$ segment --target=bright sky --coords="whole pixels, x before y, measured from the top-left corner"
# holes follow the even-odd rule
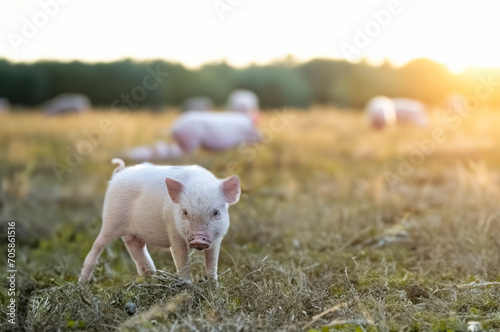
[[[468,65],[500,67],[500,0],[249,0],[35,0],[0,0],[0,57],[16,61],[30,61],[42,59],[101,61],[110,61],[128,57],[138,59],[162,58],[192,66],[224,59],[234,65],[244,65],[252,62],[263,63],[292,54],[300,61],[316,57],[342,58],[354,61],[366,58],[375,63],[387,58],[396,64],[402,64],[413,58],[427,57],[446,64],[451,69],[457,71]]]

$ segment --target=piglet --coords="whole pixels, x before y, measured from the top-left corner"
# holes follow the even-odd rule
[[[147,163],[125,168],[124,162],[120,159],[112,159],[113,164],[118,164],[109,183],[104,202],[102,228],[84,262],[78,282],[86,283],[90,280],[98,258],[106,246],[120,236],[136,264],[139,275],[149,275],[155,273],[156,269],[145,245],[147,244],[171,249],[178,276],[186,281],[190,281],[189,262],[189,249],[192,248],[204,251],[207,278],[217,282],[217,267],[220,244],[229,227],[228,207],[238,202],[240,194],[240,181],[236,175],[221,181],[201,166],[158,166]]]

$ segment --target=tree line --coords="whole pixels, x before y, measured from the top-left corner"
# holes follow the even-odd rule
[[[100,63],[41,61],[30,63],[15,63],[0,59],[0,97],[8,98],[11,104],[28,107],[36,107],[56,95],[67,92],[82,93],[90,98],[94,106],[111,107],[127,98],[135,106],[131,109],[147,107],[158,110],[165,106],[179,106],[188,97],[204,95],[211,98],[217,106],[223,106],[229,93],[235,89],[248,89],[254,91],[259,97],[263,108],[297,107],[302,108],[317,104],[359,108],[364,106],[368,99],[376,95],[385,95],[391,97],[406,97],[418,99],[428,104],[442,103],[450,94],[459,93],[465,96],[474,96],[481,81],[488,81],[491,94],[487,100],[481,101],[487,106],[500,107],[500,76],[500,70],[470,68],[459,74],[451,73],[446,66],[424,58],[412,60],[402,67],[395,67],[386,62],[378,66],[372,66],[365,62],[357,63],[328,59],[315,59],[299,64],[289,57],[283,60],[264,65],[251,65],[244,68],[235,68],[224,62],[207,64],[199,68],[190,69],[180,64],[162,60],[146,61],[121,60],[109,63]]]

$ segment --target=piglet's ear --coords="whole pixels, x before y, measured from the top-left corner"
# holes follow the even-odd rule
[[[173,203],[179,203],[179,199],[180,195],[183,190],[184,187],[182,183],[173,179],[167,177],[165,180],[166,185],[169,195]]]
[[[222,191],[226,199],[226,202],[230,204],[235,204],[239,199],[241,191],[240,186],[240,182],[239,178],[236,175],[222,181],[221,185]]]

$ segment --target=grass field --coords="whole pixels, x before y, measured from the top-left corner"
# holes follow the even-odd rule
[[[371,131],[360,111],[318,109],[267,112],[262,119],[265,143],[219,153],[200,152],[194,157],[157,163],[200,164],[222,178],[236,172],[243,182],[241,202],[230,208],[231,227],[222,244],[219,266],[219,287],[201,281],[189,286],[178,284],[170,252],[150,248],[155,265],[164,272],[146,280],[137,276],[134,264],[121,241],[115,241],[102,255],[95,272],[96,281],[83,288],[76,283],[82,263],[100,229],[103,197],[114,166],[109,162],[126,148],[168,138],[167,130],[176,112],[123,114],[99,111],[80,116],[51,118],[28,112],[0,114],[0,213],[5,239],[9,222],[16,222],[16,279],[17,329],[32,331],[76,330],[109,331],[117,329],[125,331],[314,331],[466,331],[468,321],[479,321],[483,331],[500,330],[500,111],[481,109],[465,117],[434,112],[428,129],[403,126],[385,131]],[[204,278],[203,256],[199,251],[191,253],[193,281]],[[1,314],[5,318],[9,300],[6,268],[2,269]],[[129,317],[124,306],[132,301],[139,313]],[[2,317],[0,330],[16,329]],[[7,244],[2,240],[1,252],[7,259]]]

